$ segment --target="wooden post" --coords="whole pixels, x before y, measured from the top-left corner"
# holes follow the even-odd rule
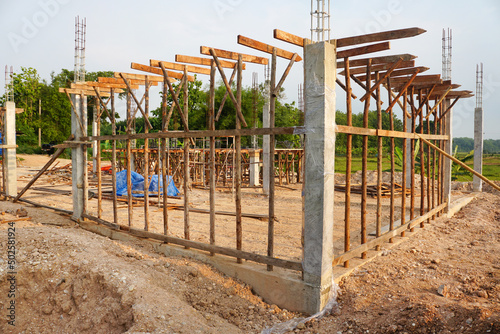
[[[346,252],[350,250],[350,216],[351,194],[351,186],[352,152],[352,135],[347,133],[346,138],[347,141],[346,146],[346,181],[345,204],[345,225],[344,232],[345,236],[344,245],[344,251]],[[346,87],[347,95],[346,93],[347,125],[352,127],[352,93],[350,77],[350,67],[349,58],[344,58],[346,77]],[[344,266],[345,268],[349,267],[349,261],[345,261]]]
[[[407,179],[406,181],[407,175],[407,139],[403,138],[402,162],[402,183],[403,191],[401,207],[401,225],[405,225],[406,215],[406,199]],[[404,92],[403,111],[403,128],[405,132],[407,129],[407,117],[406,113],[407,107],[407,91]],[[401,237],[405,237],[405,231],[401,232]]]
[[[164,235],[168,235],[168,197],[167,193],[169,184],[171,179],[166,175],[169,173],[169,169],[167,165],[167,139],[163,138],[161,141],[161,170],[163,189],[162,195],[163,205],[163,231]],[[167,105],[168,77],[164,75],[164,79],[162,94],[162,132],[168,132],[167,109]]]
[[[420,202],[420,215],[423,215],[425,211],[425,170],[426,168],[424,152],[424,143],[421,142],[420,145],[420,174],[421,178],[420,183],[420,191],[421,195]],[[420,134],[424,134],[424,122],[423,111],[419,114],[420,123]],[[419,100],[421,104],[423,100],[422,97],[422,91],[423,90],[419,89]],[[424,222],[421,222],[419,227],[424,228]]]
[[[133,205],[132,182],[131,178],[132,168],[132,160],[131,139],[127,138],[126,142],[127,158],[126,156],[127,166],[127,181],[128,215],[128,225],[131,226],[133,218]],[[131,92],[129,89],[127,92],[127,121],[131,121]],[[127,129],[127,134],[131,135],[131,128]]]
[[[367,167],[368,145],[368,136],[364,134],[363,139],[362,164],[362,187],[361,210],[361,245],[367,242],[367,178]],[[368,118],[370,103],[370,96],[365,101],[363,117],[363,127],[368,129]],[[366,83],[367,93],[370,89],[371,85],[371,59],[369,59],[367,66],[366,79]],[[362,254],[362,259],[366,259],[367,255],[365,251]]]
[[[101,142],[99,139],[96,143],[96,170],[98,181],[98,191],[97,195],[98,205],[97,214],[98,218],[102,218],[102,181],[101,158]],[[97,96],[96,95],[95,101],[96,99],[96,111],[97,115],[96,124],[96,133],[99,137],[101,133],[100,129],[101,125],[101,116],[102,114],[100,110],[101,106]]]
[[[215,227],[216,218],[215,215],[215,190],[216,186],[215,177],[215,137],[211,136],[210,139],[210,157],[209,161],[210,165],[209,177],[210,205],[210,244],[215,245],[216,238]],[[216,68],[215,63],[212,59],[211,63],[210,82],[209,109],[209,130],[215,130],[215,82]],[[212,252],[212,257],[215,253]]]
[[[268,241],[267,256],[274,257],[274,234],[275,202],[275,162],[274,164],[275,156],[275,135],[269,135],[269,163],[268,167],[269,173],[269,203],[268,208],[269,212],[268,229]],[[270,122],[269,127],[274,129],[275,123],[275,107],[277,95],[275,91],[276,81],[277,49],[273,48],[271,68],[270,97]],[[266,270],[272,271],[274,266],[268,265]]]
[[[146,138],[144,144],[144,225],[144,230],[147,231],[149,230],[149,174],[150,176],[149,169],[149,139]],[[146,118],[149,118],[149,87],[150,89],[149,82],[149,78],[146,74],[145,79],[145,105],[144,109]],[[149,128],[145,125],[145,134],[149,133]]]
[[[190,147],[190,142],[189,138],[184,138],[184,181],[183,185],[184,189],[184,235],[185,239],[190,240],[190,227],[189,204],[189,191],[190,171],[189,167],[190,159],[189,155]],[[188,99],[188,80],[185,80],[183,99],[184,114],[184,118],[186,122],[186,125],[188,125],[189,114]],[[187,77],[187,66],[184,67],[184,77],[188,78]],[[187,131],[187,128],[184,129]]]
[[[118,209],[117,196],[116,173],[116,140],[112,140],[112,168],[111,166],[112,174],[113,200],[113,219],[115,224],[118,224],[118,214],[117,207]],[[115,111],[114,94],[114,90],[112,87],[111,90],[110,96],[111,102],[111,116],[112,134],[116,136],[116,124]]]
[[[382,156],[383,158],[382,142],[383,138],[381,136],[377,136],[377,200],[376,223],[376,237],[379,237],[381,234],[382,221],[381,204],[382,198],[381,194],[382,172]],[[382,128],[382,116],[381,95],[380,84],[376,88],[376,92],[377,100],[376,98],[377,118],[377,128],[381,130]],[[378,70],[375,73],[375,79],[378,83],[380,76]],[[380,246],[376,246],[376,251],[380,250]],[[370,94],[367,93],[367,98],[370,98]],[[392,98],[391,93],[388,97]],[[390,86],[388,86],[389,91],[390,93]]]
[[[235,181],[236,193],[235,201],[236,207],[236,245],[237,250],[242,250],[242,233],[241,200],[242,167],[241,164],[241,136],[235,136],[235,144],[236,148],[235,159],[234,173],[233,177]],[[237,94],[236,99],[241,111],[242,91],[242,56],[243,55],[239,54],[237,68],[238,66],[237,81]],[[236,129],[241,129],[241,123],[237,114],[236,117]],[[237,263],[242,263],[242,259],[237,257]]]

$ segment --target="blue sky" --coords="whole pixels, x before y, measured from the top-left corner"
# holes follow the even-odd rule
[[[0,23],[1,39],[0,66],[11,65],[19,72],[21,66],[36,68],[44,79],[49,80],[51,71],[59,72],[63,68],[72,69],[74,62],[74,16],[87,17],[86,71],[108,70],[130,72],[130,62],[147,63],[151,59],[173,61],[176,54],[199,56],[199,47],[203,45],[262,56],[268,55],[237,45],[236,40],[238,33],[292,51],[301,52],[300,48],[272,39],[273,28],[278,28],[305,37],[310,36],[310,1],[287,0],[261,1],[240,0],[178,1],[163,0],[129,1],[26,0],[22,1],[1,1],[0,6]],[[453,28],[453,56],[452,79],[464,89],[475,91],[475,69],[477,63],[483,62],[485,73],[483,107],[485,111],[485,138],[500,139],[500,43],[500,4],[497,0],[457,1],[356,0],[339,2],[333,0],[331,5],[332,21],[332,37],[336,38],[380,31],[414,27],[426,29],[427,33],[411,39],[391,41],[391,51],[379,54],[411,53],[418,56],[417,65],[431,68],[426,74],[441,74],[441,36],[443,28]],[[454,136],[473,137],[473,113],[476,98],[459,101],[454,110]],[[298,63],[284,85],[288,101],[297,100],[298,85],[302,80],[302,64]],[[263,66],[251,65],[246,72],[244,84],[251,85],[252,72],[258,72],[260,82],[264,76]],[[340,90],[337,96],[337,109],[345,110],[344,95]],[[356,101],[354,112],[362,112],[362,105]],[[282,60],[278,67],[283,71],[288,62]],[[0,86],[4,86],[4,76],[0,75]],[[152,107],[160,102],[152,99]]]

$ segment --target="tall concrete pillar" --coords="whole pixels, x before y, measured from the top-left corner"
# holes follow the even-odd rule
[[[4,156],[5,158],[4,164],[5,168],[5,191],[6,195],[11,196],[17,196],[17,178],[16,145],[16,124],[15,102],[6,102],[5,104],[6,108],[5,117],[4,131],[6,148],[4,148],[5,152]]]
[[[444,202],[448,204],[446,211],[447,213],[450,209],[451,197],[451,192],[452,162],[449,158],[444,158],[443,168],[444,170],[443,188]],[[445,118],[445,135],[449,135],[449,139],[444,143],[444,149],[448,154],[453,155],[453,134],[452,123],[453,109],[450,109]],[[450,104],[450,100],[446,99],[443,103],[443,110],[447,110]]]
[[[303,259],[304,281],[310,288],[305,307],[311,314],[320,311],[328,301],[332,284],[333,238],[334,210],[334,172],[335,150],[335,113],[336,47],[326,41],[305,46],[304,56],[305,76],[305,149],[304,202],[304,236]]]
[[[477,172],[482,174],[483,156],[483,108],[475,108],[474,121],[474,170]],[[478,192],[482,192],[482,180],[478,177],[474,175],[473,178],[473,191]]]
[[[86,190],[86,177],[87,157],[86,146],[82,145],[72,148],[72,185],[73,207],[73,219],[81,219],[85,209],[87,197]],[[83,95],[73,95],[73,104],[76,109],[71,115],[71,128],[72,132],[75,136],[74,142],[81,141],[81,137],[86,136],[87,124],[87,98]],[[80,123],[83,127],[83,132],[80,126]]]
[[[249,183],[250,181],[250,186],[259,186],[260,184],[259,180],[260,168],[260,151],[256,149],[252,149],[254,150],[249,150],[250,165],[249,169],[250,177]]]
[[[263,193],[267,195],[269,194],[269,180],[270,176],[269,174],[270,154],[270,135],[263,135]],[[266,87],[264,95],[265,97],[265,103],[263,107],[263,128],[270,128],[270,113],[269,90],[269,83],[266,83]]]

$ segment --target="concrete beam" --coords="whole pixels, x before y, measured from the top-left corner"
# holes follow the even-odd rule
[[[304,253],[303,257],[304,281],[311,289],[311,293],[307,295],[304,301],[304,309],[309,313],[315,313],[321,311],[328,301],[332,284],[334,204],[334,172],[335,150],[335,122],[336,46],[329,43],[322,42],[305,46],[304,54],[305,62],[305,127],[306,131],[305,142],[304,211]]]

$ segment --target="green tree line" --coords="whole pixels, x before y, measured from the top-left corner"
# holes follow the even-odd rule
[[[474,139],[466,137],[453,138],[453,146],[458,148],[458,152],[469,152],[474,150]],[[500,153],[500,140],[488,139],[483,140],[483,154],[496,154]]]

